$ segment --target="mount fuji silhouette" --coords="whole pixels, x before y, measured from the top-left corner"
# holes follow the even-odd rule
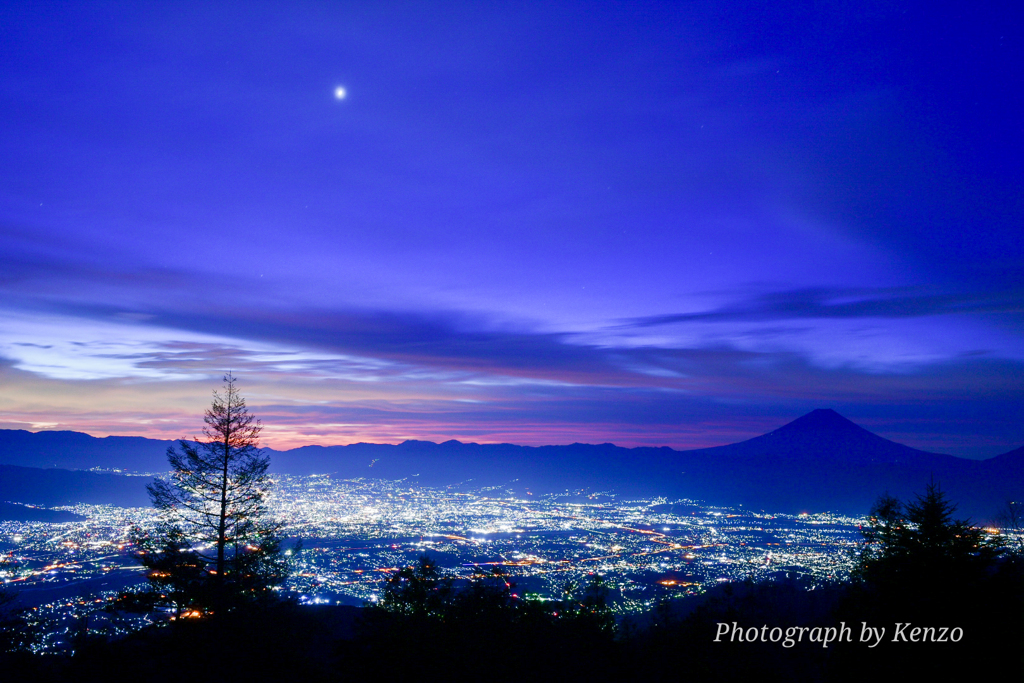
[[[878,462],[895,463],[904,460],[917,458],[947,460],[960,460],[952,456],[928,453],[883,438],[863,428],[830,409],[817,409],[767,434],[734,444],[703,450],[713,452],[722,457],[757,458],[767,458],[777,462],[781,460],[796,461],[825,458],[834,463],[844,462],[849,463]]]
[[[701,500],[711,504],[774,512],[831,511],[864,515],[879,496],[886,493],[908,500],[935,481],[959,507],[958,515],[989,522],[1009,500],[1024,500],[1024,447],[987,460],[972,460],[922,451],[880,437],[828,409],[818,409],[762,436],[723,446],[684,451],[667,448],[622,448],[609,444],[530,447],[508,444],[408,441],[396,445],[359,443],[346,446],[310,446],[284,451],[268,450],[273,471],[292,474],[328,473],[337,478],[403,479],[411,486],[434,486],[468,490],[496,486],[495,495],[561,493],[581,490],[610,493],[621,498],[658,496]],[[166,470],[165,450],[175,442],[129,437],[94,438],[77,432],[0,431],[0,501],[55,505],[61,502],[112,502],[112,481],[123,483],[125,495],[119,498],[145,505],[144,478],[32,469],[44,466],[72,469],[101,468],[140,471]]]

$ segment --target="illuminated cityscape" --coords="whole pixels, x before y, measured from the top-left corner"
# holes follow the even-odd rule
[[[610,494],[576,490],[547,496],[517,495],[507,488],[465,492],[419,487],[406,480],[339,480],[327,475],[277,477],[271,505],[275,514],[284,520],[292,571],[282,590],[302,603],[363,605],[375,603],[388,576],[428,552],[455,581],[469,579],[476,571],[500,569],[519,595],[554,600],[586,582],[591,574],[601,574],[610,589],[613,609],[621,616],[647,613],[662,599],[697,594],[719,583],[780,577],[802,578],[812,586],[848,578],[860,538],[858,519],[825,513],[792,515],[707,506],[691,500],[622,500]],[[40,652],[64,651],[81,635],[120,635],[150,623],[155,617],[106,609],[118,596],[144,581],[139,564],[132,558],[129,536],[134,524],[146,529],[156,520],[153,509],[82,505],[62,508],[87,519],[66,523],[0,522],[1,574],[7,588],[14,588],[44,636],[34,646]]]

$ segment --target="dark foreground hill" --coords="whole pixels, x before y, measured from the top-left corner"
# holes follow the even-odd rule
[[[412,485],[474,489],[493,487],[538,495],[583,489],[625,496],[691,498],[717,504],[785,512],[832,510],[862,515],[884,491],[905,499],[934,479],[960,506],[959,513],[980,522],[992,520],[1007,501],[1024,499],[1024,447],[982,462],[926,452],[884,439],[860,427],[831,410],[816,410],[770,433],[740,443],[685,452],[667,448],[622,448],[610,444],[531,447],[502,444],[408,441],[395,445],[309,446],[281,452],[268,449],[273,471],[292,474],[328,473],[341,478],[405,479]],[[72,468],[98,467],[148,471],[166,468],[163,454],[172,442],[127,437],[99,439],[73,432],[30,432],[0,430],[0,462]],[[126,497],[145,505],[144,490],[138,477],[123,481]],[[41,485],[35,498],[3,497],[10,501],[47,503],[38,495],[47,485]],[[95,480],[90,487],[78,481],[76,490],[100,491]],[[53,487],[65,487],[64,475],[54,475]],[[50,497],[66,500],[73,492]]]
[[[272,604],[151,627],[119,640],[105,640],[78,625],[74,656],[4,655],[0,650],[0,667],[12,680],[95,681],[115,680],[142,671],[151,683],[177,683],[184,673],[201,672],[203,681],[389,681],[437,680],[453,682],[548,680],[594,683],[630,681],[748,681],[798,683],[856,683],[874,671],[893,681],[957,681],[999,675],[999,680],[1016,681],[1024,673],[1018,647],[1024,628],[1020,561],[1008,556],[972,582],[953,574],[958,590],[931,592],[926,605],[884,594],[869,582],[814,587],[788,580],[757,584],[745,582],[713,586],[704,595],[663,603],[652,612],[615,624],[606,619],[600,598],[573,610],[573,602],[545,602],[511,595],[515,585],[496,590],[479,580],[458,596],[425,610]],[[427,592],[415,592],[408,604],[416,606]]]

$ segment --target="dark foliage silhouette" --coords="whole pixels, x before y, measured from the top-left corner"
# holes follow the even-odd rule
[[[498,568],[488,571],[478,570],[464,587],[441,575],[432,559],[423,555],[416,564],[396,572],[389,581],[378,605],[367,609],[355,639],[347,651],[347,659],[355,665],[348,670],[358,679],[383,680],[416,675],[425,670],[443,671],[447,680],[469,680],[480,676],[489,680],[518,680],[542,671],[545,678],[604,680],[615,664],[614,620],[606,601],[607,591],[599,577],[567,594],[564,600],[553,601],[518,595],[514,585]]]
[[[840,647],[832,661],[831,678],[840,681],[856,679],[854,666],[879,666],[895,675],[950,680],[978,675],[974,652],[1015,652],[1024,633],[1024,574],[1021,559],[1000,537],[955,517],[956,506],[948,500],[939,485],[931,482],[914,500],[905,503],[887,494],[878,499],[870,514],[856,572],[838,616],[854,623],[867,623],[888,629],[887,637],[875,648]],[[902,623],[904,637],[911,628],[960,629],[963,635],[957,643],[929,641],[909,642],[896,634]],[[1020,658],[1005,658],[1004,665],[1019,677],[1023,674]]]
[[[955,580],[960,586],[976,587],[996,570],[1007,549],[999,536],[990,534],[966,520],[953,518],[957,507],[948,501],[938,484],[932,483],[913,501],[905,504],[887,494],[878,500],[870,513],[868,526],[863,529],[864,542],[855,576],[890,599],[931,601],[943,585]]]

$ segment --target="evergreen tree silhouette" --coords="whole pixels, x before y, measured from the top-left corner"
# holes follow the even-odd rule
[[[250,414],[230,372],[224,378],[223,393],[215,391],[211,406],[204,415],[203,437],[192,441],[182,440],[167,453],[172,470],[170,480],[159,479],[147,487],[161,521],[151,533],[138,535],[138,557],[149,570],[149,578],[160,600],[174,604],[179,614],[186,609],[198,613],[227,609],[250,600],[269,597],[269,589],[284,579],[286,566],[280,550],[279,523],[270,518],[265,501],[271,482],[267,473],[269,459],[258,446],[262,424]]]

